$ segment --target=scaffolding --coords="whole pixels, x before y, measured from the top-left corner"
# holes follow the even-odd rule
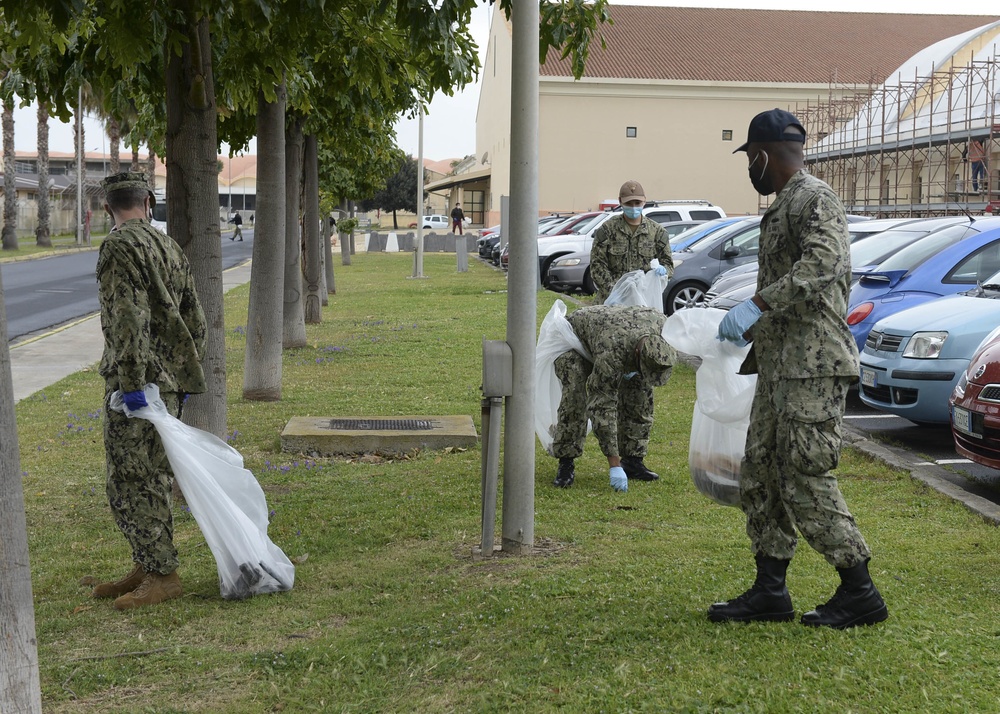
[[[913,79],[898,77],[875,86],[846,88],[831,84],[828,98],[796,105],[793,110],[810,138],[806,159],[812,173],[825,181],[839,194],[848,212],[878,217],[922,217],[1000,212],[1000,125],[998,115],[1000,58],[994,44],[990,53],[970,54],[967,64],[958,67],[954,57],[945,65],[921,75],[915,68]],[[982,143],[984,151],[982,177],[976,171],[974,139]]]

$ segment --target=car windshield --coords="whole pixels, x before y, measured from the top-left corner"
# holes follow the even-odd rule
[[[683,252],[697,252],[707,247],[711,244],[719,237],[737,235],[756,225],[753,221],[739,221],[736,223],[727,225],[722,230],[713,232],[700,238],[684,248]]]
[[[607,219],[609,214],[605,213],[600,213],[591,219],[576,227],[573,231],[573,233],[582,235],[588,233],[601,222]]]
[[[889,230],[878,234],[870,240],[860,241],[852,244],[850,249],[852,266],[859,267],[877,264],[894,253],[927,235],[929,231],[921,231]]]
[[[572,221],[576,220],[576,216],[572,216],[556,221],[554,221],[549,224],[544,225],[540,231],[539,235],[552,235],[556,233]]]
[[[928,235],[922,240],[914,242],[890,256],[878,266],[878,271],[903,270],[908,271],[912,270],[937,253],[971,235],[977,234],[979,230],[967,224],[960,224],[942,229]]]
[[[717,219],[701,224],[690,227],[670,239],[671,244],[676,243],[682,243],[693,236],[701,234],[706,235],[722,228],[732,223],[726,219]]]

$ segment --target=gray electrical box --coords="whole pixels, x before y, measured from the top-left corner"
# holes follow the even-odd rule
[[[512,353],[509,344],[505,341],[483,339],[483,368],[482,391],[484,397],[506,397],[512,395]]]

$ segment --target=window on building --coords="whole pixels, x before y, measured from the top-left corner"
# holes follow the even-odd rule
[[[626,138],[637,138],[637,127],[626,127]]]
[[[733,141],[733,130],[729,129],[725,129],[727,130],[722,130],[722,141]]]

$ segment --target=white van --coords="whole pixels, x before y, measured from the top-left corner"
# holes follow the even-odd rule
[[[543,286],[546,282],[546,276],[549,266],[557,259],[565,255],[578,252],[590,252],[592,244],[594,232],[605,222],[622,211],[620,206],[598,216],[575,233],[557,236],[539,238],[537,242],[540,280]],[[724,210],[705,200],[678,200],[676,201],[648,201],[643,208],[643,215],[656,222],[662,224],[678,221],[705,221],[726,217]]]

